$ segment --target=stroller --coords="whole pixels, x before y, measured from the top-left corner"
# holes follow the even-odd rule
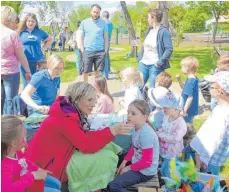
[[[210,103],[211,101],[210,88],[209,90],[210,84],[211,83],[207,81],[203,78],[202,78],[200,79],[199,80],[199,87],[204,98],[206,102]]]

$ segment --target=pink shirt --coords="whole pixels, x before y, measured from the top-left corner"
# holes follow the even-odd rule
[[[1,74],[6,74],[4,75],[18,73],[19,71],[19,62],[17,59],[15,49],[23,46],[22,45],[22,44],[19,36],[17,32],[10,29],[6,27],[2,27],[1,30]]]
[[[185,122],[183,117],[179,117],[175,120],[171,122],[169,122],[169,116],[165,115],[163,121],[162,128],[157,132],[159,132],[158,137],[159,137],[160,149],[160,154],[163,158],[170,159],[174,157],[178,157],[179,155],[182,151],[184,147],[183,142],[183,138],[187,131],[187,126]]]
[[[112,101],[109,96],[105,95],[106,94],[101,94],[97,101],[97,107],[96,111],[97,113],[101,113],[105,114],[114,112],[114,105]]]
[[[5,157],[1,162],[1,181],[2,185],[1,188],[2,192],[23,192],[28,188],[32,186],[34,182],[34,177],[32,173],[30,172],[38,170],[38,166],[35,165],[35,164],[28,160],[24,158],[22,153],[21,152],[17,152],[17,158],[15,158]]]

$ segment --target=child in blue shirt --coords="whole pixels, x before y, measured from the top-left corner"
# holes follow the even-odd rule
[[[183,90],[182,91],[182,96],[181,94],[183,101],[183,109],[180,114],[185,117],[184,118],[186,123],[193,123],[193,120],[196,115],[198,115],[199,111],[199,97],[198,82],[198,78],[196,77],[196,73],[198,69],[199,65],[198,59],[192,56],[191,56],[184,58],[181,62],[182,70],[183,74],[188,76],[188,77],[184,84],[181,80],[180,75],[178,75],[176,76],[178,80],[180,86]]]

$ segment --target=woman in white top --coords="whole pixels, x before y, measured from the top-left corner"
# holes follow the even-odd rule
[[[139,58],[139,69],[137,70],[143,74],[144,84],[148,81],[149,78],[150,82],[150,88],[156,87],[155,86],[155,80],[156,76],[166,69],[170,67],[169,62],[170,57],[173,51],[173,49],[171,37],[170,33],[166,27],[162,25],[161,24],[163,13],[158,9],[149,9],[148,14],[148,21],[149,27]]]

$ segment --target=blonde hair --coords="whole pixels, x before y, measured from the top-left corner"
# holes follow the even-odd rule
[[[19,139],[20,135],[21,131],[22,133],[23,122],[17,117],[13,115],[8,115],[1,118],[1,159],[2,161],[7,154],[8,148],[10,144],[11,144],[13,140],[18,139]]]
[[[77,82],[68,86],[68,87],[65,94],[69,102],[77,106],[78,106],[78,103],[82,100],[92,98],[96,96],[96,89],[90,84],[83,82]]]
[[[5,24],[13,22],[15,22],[17,18],[17,14],[13,8],[9,6],[1,6],[1,23],[5,25]]]
[[[192,56],[191,56],[184,58],[181,62],[181,66],[186,66],[188,68],[188,72],[195,72],[193,73],[197,72],[197,70],[199,67],[199,62],[197,58]]]
[[[147,105],[146,101],[137,99],[137,100],[132,101],[129,105],[130,106],[132,105],[138,109],[142,114],[142,115],[146,115],[148,117],[150,113],[150,109],[148,103]]]
[[[27,29],[27,25],[26,24],[28,19],[31,18],[35,20],[36,22],[35,28],[39,28],[38,25],[38,21],[36,15],[32,13],[28,13],[25,17],[22,23],[22,24],[19,28],[19,33],[26,29]]]
[[[217,65],[218,71],[229,71],[229,55],[223,55],[219,57],[217,61]]]
[[[106,79],[102,76],[96,76],[94,79],[94,86],[102,93],[108,96],[112,101],[113,103],[113,98],[110,93],[108,89],[107,83]]]
[[[161,72],[160,74],[156,76],[155,82],[158,82],[158,86],[164,87],[168,89],[172,84],[172,77],[169,73],[165,72]]]
[[[127,84],[129,86],[133,84],[138,83],[141,85],[143,85],[143,82],[141,74],[137,70],[135,67],[128,67],[126,68],[122,71],[121,71],[120,75],[126,85]]]
[[[51,54],[53,55],[49,56],[49,58],[47,60],[47,66],[48,68],[57,63],[61,63],[65,64],[64,59],[59,55]]]

